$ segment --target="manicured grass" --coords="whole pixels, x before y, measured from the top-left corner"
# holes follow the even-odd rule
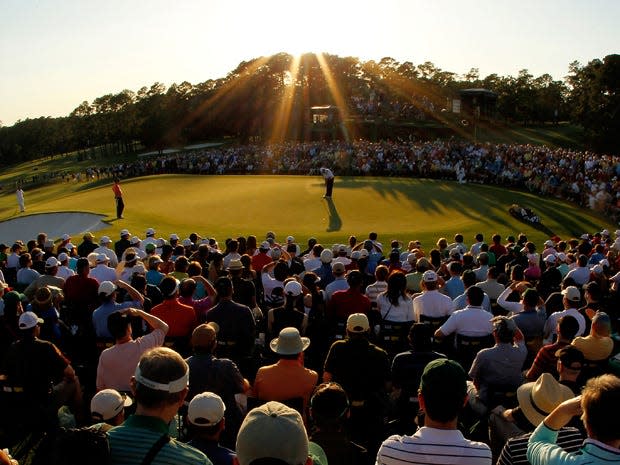
[[[215,237],[222,243],[226,237],[254,234],[261,239],[268,230],[273,230],[281,241],[289,234],[304,243],[311,235],[326,244],[345,242],[350,233],[364,239],[370,231],[376,231],[384,243],[393,238],[406,242],[418,238],[429,250],[440,235],[451,239],[456,232],[464,233],[467,243],[471,243],[475,234],[481,231],[488,240],[495,231],[503,236],[524,232],[539,245],[552,233],[567,238],[603,229],[616,229],[605,218],[562,201],[539,198],[528,193],[494,187],[438,181],[399,178],[353,177],[337,178],[332,203],[321,198],[324,190],[322,178],[301,176],[213,176],[163,175],[127,180],[122,183],[126,205],[125,219],[116,220],[111,184],[94,187],[88,184],[62,183],[50,185],[26,193],[27,213],[58,211],[85,211],[107,215],[111,226],[96,235],[108,234],[115,240],[123,227],[142,238],[147,227],[157,227],[157,235],[166,238],[173,232],[185,237],[192,232]],[[508,208],[513,202],[532,208],[543,220],[544,229],[537,229],[508,215]],[[13,192],[0,195],[0,219],[6,219],[15,214],[17,208]]]

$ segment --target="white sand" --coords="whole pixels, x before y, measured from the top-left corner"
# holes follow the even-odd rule
[[[60,213],[45,213],[20,216],[12,219],[0,222],[0,243],[4,243],[10,247],[16,240],[20,239],[25,242],[31,239],[36,239],[37,234],[41,232],[45,232],[51,240],[59,238],[64,234],[68,234],[74,237],[77,237],[88,231],[96,231],[104,228],[110,226],[101,220],[106,216],[97,214],[80,212],[62,212]]]

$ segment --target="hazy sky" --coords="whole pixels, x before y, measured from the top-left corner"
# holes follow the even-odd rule
[[[223,0],[0,0],[0,120],[5,126],[29,117],[67,115],[83,101],[127,89],[135,91],[158,81],[168,85],[188,81],[193,84],[224,76],[241,61],[277,53],[327,52],[341,56],[354,56],[364,60],[378,60],[386,56],[416,64],[429,61],[445,70],[463,74],[473,67],[479,68],[482,77],[492,73],[515,75],[525,67],[535,76],[547,73],[560,80],[568,73],[568,64],[574,60],[584,63],[611,53],[620,53],[620,0],[425,0],[346,0],[251,0],[247,1]]]

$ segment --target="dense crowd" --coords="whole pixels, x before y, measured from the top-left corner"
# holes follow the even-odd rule
[[[136,170],[135,175],[177,172],[219,174],[257,172],[292,174],[314,173],[322,166],[335,166],[337,174],[428,177],[525,188],[538,194],[561,197],[600,211],[616,211],[619,187],[620,161],[617,157],[609,157],[567,150],[556,150],[526,145],[480,145],[451,141],[419,143],[386,141],[375,143],[361,141],[353,143],[288,144],[265,147],[251,146],[209,150],[191,154],[180,154],[127,166],[117,167],[117,173]]]
[[[202,238],[196,232],[184,239],[173,233],[166,240],[149,227],[144,239],[122,229],[117,240],[85,234],[75,245],[68,234],[55,241],[44,233],[29,241],[0,247],[0,358],[2,414],[0,446],[19,450],[26,438],[57,430],[58,424],[91,425],[107,432],[112,463],[139,463],[161,435],[160,454],[152,463],[231,463],[235,453],[241,464],[275,463],[302,464],[307,456],[322,464],[376,463],[380,464],[429,463],[564,463],[572,457],[619,460],[620,420],[616,414],[620,406],[620,336],[620,230],[596,232],[565,240],[556,237],[536,245],[523,236],[476,235],[471,246],[461,234],[429,244],[391,238],[383,244],[375,232],[360,240],[351,235],[344,243],[324,246],[311,237],[304,243],[268,232],[263,240],[253,236],[224,239]],[[305,162],[290,145],[261,155],[304,171],[324,163],[339,147],[296,146],[298,151],[314,151]],[[242,164],[249,160],[231,148],[216,152],[224,159]],[[383,159],[388,164],[405,155],[384,144]],[[217,157],[212,153],[172,159],[181,164],[205,156],[214,163]],[[484,148],[470,148],[479,154],[462,163],[485,163]],[[449,145],[435,144],[447,162],[453,155]],[[603,181],[601,164],[589,167],[591,177]],[[363,150],[378,150],[372,143]]]
[[[141,159],[104,168],[90,168],[83,172],[66,174],[54,173],[56,178],[71,182],[117,177],[121,178],[170,173],[205,174],[317,174],[321,166],[332,166],[336,175],[371,175],[445,179],[526,189],[539,195],[561,198],[574,202],[581,206],[606,213],[618,220],[620,216],[620,160],[619,156],[603,155],[567,149],[553,149],[543,146],[504,144],[477,144],[453,140],[439,140],[432,142],[390,141],[370,142],[361,140],[350,143],[338,142],[287,143],[266,146],[258,145],[231,146],[179,152]]]

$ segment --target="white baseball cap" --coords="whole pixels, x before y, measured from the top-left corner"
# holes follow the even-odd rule
[[[146,231],[146,236],[154,236],[155,234],[155,230],[152,228],[148,228]]]
[[[331,250],[327,249],[325,249],[321,252],[320,257],[320,261],[323,263],[329,263],[331,262],[333,258],[333,254]]]
[[[111,239],[107,236],[102,236],[100,240],[100,244],[105,244],[112,243]]]
[[[197,426],[202,426],[206,427],[218,424],[224,416],[226,408],[224,403],[218,395],[211,392],[204,392],[196,395],[189,403],[187,417],[189,422]]]
[[[51,268],[56,267],[60,265],[60,262],[56,259],[57,258],[52,256],[47,259],[45,263],[45,268]]]
[[[104,389],[100,391],[92,398],[90,406],[91,414],[94,420],[102,422],[110,420],[117,416],[125,407],[129,407],[133,403],[131,398],[125,395],[122,395],[117,391],[113,389]]]
[[[99,285],[98,290],[99,294],[103,293],[107,296],[111,295],[114,291],[116,291],[117,287],[113,282],[109,281],[104,281]]]
[[[295,297],[301,295],[302,291],[302,287],[300,283],[296,281],[290,281],[285,285],[284,290],[284,294],[286,295],[290,294]]]
[[[38,324],[43,324],[44,320],[38,317],[34,312],[30,311],[26,311],[20,315],[18,324],[19,328],[23,330],[30,329],[34,327]]]
[[[120,232],[120,236],[123,237],[123,236],[127,236],[131,235],[129,231],[126,229],[122,229]]]
[[[437,274],[433,271],[432,270],[428,270],[423,273],[422,278],[424,282],[435,282],[439,279],[438,278]]]

